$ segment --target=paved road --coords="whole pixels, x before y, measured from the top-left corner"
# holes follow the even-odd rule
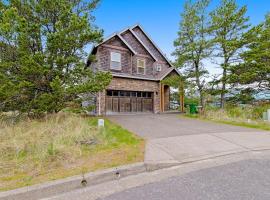
[[[162,181],[130,189],[112,195],[102,200],[179,200],[230,200],[234,199],[241,200],[270,200],[270,159],[264,160],[252,159],[213,168],[201,170],[184,175],[175,177]]]
[[[127,177],[98,185],[72,191],[68,193],[49,198],[51,200],[63,200],[67,199],[80,200],[235,200],[266,200],[270,199],[270,151],[258,151],[254,152],[248,152],[226,156],[189,163],[174,167]]]
[[[234,126],[223,124],[214,123],[200,120],[186,118],[184,117],[180,117],[180,114],[143,114],[141,115],[119,115],[109,116],[109,119],[119,124],[129,130],[139,135],[144,138],[149,139],[163,138],[170,137],[188,135],[193,135],[209,133],[239,132],[256,132],[256,129],[244,128],[245,127]]]

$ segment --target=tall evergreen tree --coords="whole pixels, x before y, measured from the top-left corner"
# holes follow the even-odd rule
[[[183,69],[184,69],[184,74],[186,78],[195,84],[197,89],[200,96],[200,105],[203,106],[204,104],[204,93],[205,77],[209,72],[204,68],[203,64],[203,60],[209,57],[211,53],[211,49],[212,43],[210,37],[210,26],[207,9],[209,4],[209,0],[199,0],[193,3],[189,0],[185,4],[183,14],[181,14],[180,29],[178,33],[178,38],[174,41],[174,45],[176,48],[173,54],[176,58],[176,65]]]
[[[234,0],[221,0],[221,4],[213,11],[211,13],[211,19],[213,31],[214,41],[216,45],[215,51],[216,57],[220,57],[222,61],[221,62],[220,66],[222,70],[222,75],[217,83],[221,85],[221,88],[219,92],[221,96],[220,101],[221,106],[223,109],[225,102],[225,95],[227,91],[228,77],[229,69],[231,64],[239,62],[238,60],[240,51],[247,42],[243,37],[243,35],[246,31],[249,26],[248,22],[249,18],[245,16],[247,10],[246,6],[239,8]]]
[[[247,39],[251,41],[247,48],[245,52],[241,54],[241,58],[244,59],[242,63],[231,68],[232,73],[230,76],[230,82],[236,84],[249,85],[248,89],[265,90],[270,90],[270,14],[265,16],[265,21],[261,24],[255,27],[248,32],[245,36]]]
[[[31,113],[50,112],[57,112],[63,108],[67,102],[80,100],[80,94],[88,92],[96,92],[103,89],[110,81],[111,75],[107,73],[101,73],[93,74],[90,69],[85,69],[85,62],[87,58],[85,50],[86,45],[100,41],[102,37],[102,31],[93,25],[93,18],[92,13],[99,0],[82,1],[84,0],[23,0],[25,1],[15,0],[10,1],[0,0],[0,46],[1,50],[0,59],[0,110],[14,110]]]

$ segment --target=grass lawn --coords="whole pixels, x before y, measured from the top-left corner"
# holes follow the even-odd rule
[[[67,113],[58,113],[60,114],[51,115],[41,120],[24,120],[12,126],[0,123],[0,191],[8,190],[62,178],[74,175],[83,175],[84,173],[131,163],[143,161],[144,155],[144,140],[106,119],[105,120],[105,129],[97,129],[97,122],[98,118],[92,117],[85,117],[78,115]]]
[[[254,120],[250,122],[247,122],[235,119],[219,119],[209,118],[202,116],[201,116],[197,114],[186,114],[182,116],[184,116],[189,118],[193,118],[201,120],[214,121],[212,122],[227,124],[232,125],[245,127],[250,128],[254,128],[258,129],[265,130],[269,131],[270,129],[270,123],[268,122],[261,121],[257,120],[256,121]]]

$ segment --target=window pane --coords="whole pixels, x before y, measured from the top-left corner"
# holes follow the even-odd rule
[[[116,52],[111,52],[111,57],[110,68],[114,70],[121,70],[121,54]]]
[[[107,91],[107,96],[112,96],[112,91],[110,90]]]
[[[112,52],[111,53],[111,61],[120,62],[121,62],[121,54],[120,53]]]
[[[143,59],[137,59],[137,73],[140,74],[145,74],[145,60]]]
[[[113,96],[119,96],[119,92],[117,91],[113,91]]]
[[[141,92],[137,92],[137,97],[141,97]]]
[[[134,97],[136,97],[136,92],[131,92],[131,96]]]
[[[138,73],[140,74],[144,74],[145,73],[145,69],[140,67],[138,67]]]
[[[125,96],[125,92],[124,91],[120,91],[120,96]]]
[[[138,63],[138,67],[144,67],[144,62],[141,60],[139,60]]]
[[[145,66],[145,61],[142,59],[138,59],[137,62],[137,67],[141,67],[144,68]]]
[[[126,91],[125,94],[125,96],[130,97],[130,92]]]
[[[146,95],[148,94],[146,92],[142,92],[142,97],[148,97]]]
[[[121,70],[121,63],[119,62],[111,61],[111,69],[117,70]]]
[[[158,71],[158,72],[162,70],[162,65],[160,64],[156,64],[156,71]]]

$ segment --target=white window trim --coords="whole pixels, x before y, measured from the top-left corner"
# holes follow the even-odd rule
[[[146,64],[145,59],[141,58],[137,58],[137,74],[140,74],[145,75],[146,71],[146,65],[145,67]],[[140,67],[138,67],[138,63],[139,61],[143,61],[144,65],[144,72],[143,73],[139,73],[138,68],[142,68]]]
[[[112,51],[110,53],[110,68],[111,70],[115,70],[119,71],[122,70],[121,55],[121,53]],[[118,62],[120,63],[120,65],[119,69],[113,68],[112,66],[112,62]],[[112,60],[112,54],[119,54],[120,58],[119,61],[117,60]]]
[[[155,68],[156,72],[161,72],[162,70],[162,66],[164,66],[160,63],[156,63]],[[158,70],[158,67],[160,67],[160,70]]]

